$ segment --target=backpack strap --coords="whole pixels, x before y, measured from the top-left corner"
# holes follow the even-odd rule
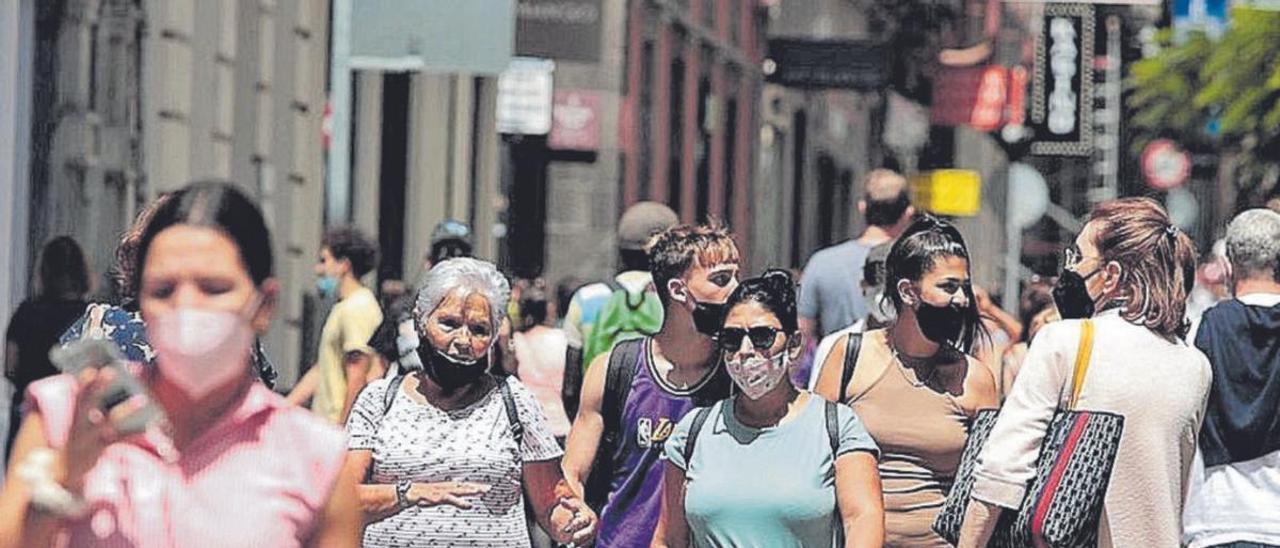
[[[621,290],[625,290],[625,287],[620,284],[614,277],[609,277],[602,282],[609,288],[611,294]]]
[[[839,387],[838,398],[838,403],[846,403],[847,400],[846,395],[847,388],[852,379],[861,347],[863,334],[861,333],[850,333],[846,341],[845,356],[842,369],[841,380]]]
[[[586,485],[586,502],[597,512],[602,511],[610,490],[616,465],[614,459],[623,434],[622,413],[634,379],[641,364],[647,338],[623,340],[614,345],[607,363],[605,387],[601,403],[603,431]]]
[[[689,469],[700,432],[715,406],[699,408],[696,412],[683,448],[682,453],[684,458],[686,471]]]
[[[392,378],[384,395],[383,402],[383,417],[389,412],[394,402],[396,393],[398,392],[404,381],[406,376],[405,372],[402,371]]]
[[[518,410],[510,384],[509,379],[499,379],[499,389],[504,402],[504,408],[509,422],[509,426],[518,450],[522,447],[523,436],[524,432],[524,426],[520,419]]]
[[[615,442],[622,429],[622,411],[629,396],[630,389],[638,370],[647,338],[639,338],[622,341],[616,344],[611,353],[606,373],[605,388],[601,405],[602,416],[605,426],[605,438]]]
[[[838,457],[839,443],[839,437],[838,410],[837,404],[829,401],[824,401],[825,415],[825,422],[828,439],[832,453],[833,460]]]
[[[644,305],[647,295],[647,291],[643,290],[635,294],[629,289],[621,284],[614,278],[609,278],[604,283],[609,287],[611,296],[616,294],[622,292],[625,304],[630,311],[635,311]],[[633,296],[638,296],[638,302],[633,302]]]
[[[830,401],[824,401],[825,425],[832,456],[832,465],[834,469],[836,459],[838,459],[839,441],[838,404]],[[838,500],[837,502],[837,511],[835,512],[834,519],[836,524],[835,529],[837,532],[837,541],[836,546],[844,546],[844,529],[842,523],[841,515],[838,509]]]

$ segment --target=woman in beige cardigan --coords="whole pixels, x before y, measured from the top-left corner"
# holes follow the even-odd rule
[[[1091,363],[1078,400],[1078,408],[1122,414],[1126,420],[1103,508],[1098,546],[1179,547],[1183,498],[1212,374],[1205,356],[1185,342],[1184,302],[1194,280],[1195,248],[1189,238],[1173,227],[1165,211],[1152,200],[1135,198],[1107,202],[1098,207],[1066,255],[1066,264],[1053,294],[1064,321],[1044,327],[1029,350],[1023,368],[979,458],[971,503],[963,525],[959,546],[985,546],[1002,510],[1019,508],[1048,424],[1068,390],[1083,319],[1091,318],[1096,326]]]

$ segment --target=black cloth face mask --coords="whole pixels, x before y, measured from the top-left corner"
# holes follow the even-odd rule
[[[718,333],[725,308],[727,303],[709,303],[699,302],[690,295],[689,298],[694,300],[695,307],[692,313],[695,329],[700,333],[709,337],[713,337]]]
[[[433,348],[427,341],[421,340],[417,351],[421,360],[425,365],[426,375],[447,392],[451,392],[475,382],[488,371],[489,363],[488,353],[474,361],[465,361],[459,360]]]
[[[935,306],[921,300],[916,311],[916,321],[923,335],[932,342],[942,345],[956,346],[964,326],[964,310],[954,305],[942,306]]]
[[[1054,302],[1062,319],[1083,319],[1090,318],[1094,315],[1096,308],[1095,302],[1088,292],[1086,282],[1102,270],[1100,268],[1095,270],[1087,276],[1082,276],[1073,270],[1063,269],[1052,291]]]

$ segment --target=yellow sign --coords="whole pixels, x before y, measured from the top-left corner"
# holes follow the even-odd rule
[[[938,215],[967,217],[976,215],[980,211],[981,181],[980,176],[976,171],[959,169],[942,169],[923,173],[913,178],[911,182],[913,205],[918,209],[922,209]]]

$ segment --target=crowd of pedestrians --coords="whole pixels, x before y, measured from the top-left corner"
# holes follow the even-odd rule
[[[417,280],[367,283],[379,266],[376,241],[352,227],[329,230],[317,250],[316,295],[329,305],[310,366],[286,397],[274,392],[276,373],[258,339],[271,324],[279,295],[268,228],[258,207],[231,183],[199,182],[154,199],[122,237],[107,289],[97,292],[82,249],[71,238],[54,238],[40,252],[33,293],[10,320],[3,356],[6,376],[15,386],[6,481],[0,494],[0,546],[251,546],[670,547],[1189,546],[1193,548],[1280,546],[1280,234],[1280,212],[1260,208],[1239,213],[1206,261],[1156,201],[1129,197],[1099,204],[1064,253],[1061,270],[1052,278],[1028,280],[1011,315],[971,278],[975,256],[954,224],[913,208],[902,176],[880,169],[869,174],[858,208],[869,226],[862,235],[815,254],[798,279],[778,268],[747,277],[732,233],[719,223],[685,224],[664,204],[640,201],[622,214],[617,232],[618,274],[600,282],[510,280],[493,264],[473,257],[469,226],[449,219],[435,228]]]

